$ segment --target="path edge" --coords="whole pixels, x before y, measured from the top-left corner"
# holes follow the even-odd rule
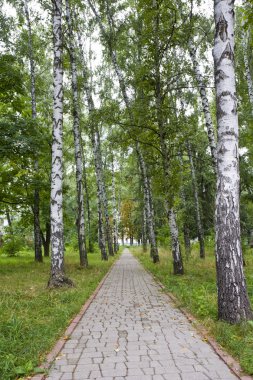
[[[69,339],[68,339],[73,332],[93,301],[96,297],[101,288],[110,274],[112,270],[118,261],[121,255],[121,252],[115,261],[112,265],[99,283],[95,290],[81,308],[78,314],[75,315],[68,326],[63,335],[56,343],[53,347],[51,351],[48,353],[44,362],[37,367],[45,372],[49,370],[53,364],[56,358],[61,351],[64,347],[66,343]],[[31,376],[27,376],[24,380],[45,380],[48,375],[46,372],[42,374],[36,374]]]
[[[202,338],[208,343],[219,357],[238,378],[240,380],[253,380],[253,377],[249,375],[245,375],[238,361],[225,351],[218,343],[215,339],[210,336],[206,328],[198,321],[196,317],[195,317],[183,307],[179,305],[180,301],[176,296],[166,289],[166,288],[156,276],[152,272],[145,268],[138,258],[133,255],[147,272],[164,292],[164,293],[174,305],[178,310],[180,310],[190,323],[193,324],[195,329],[200,336]]]

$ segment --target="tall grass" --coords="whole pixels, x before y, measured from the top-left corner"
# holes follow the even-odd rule
[[[101,261],[99,252],[89,255],[89,268],[84,270],[79,267],[77,253],[68,251],[66,255],[66,273],[75,283],[75,288],[54,290],[49,291],[46,287],[49,276],[50,260],[46,258],[43,264],[35,263],[31,254],[23,254],[22,256],[9,258],[0,256],[0,287],[1,291],[0,304],[0,380],[10,380],[36,372],[36,368],[64,331],[72,318],[80,309],[82,305],[90,296],[110,267],[114,260],[107,262]]]
[[[217,304],[215,262],[214,251],[213,247],[208,246],[206,259],[202,260],[198,256],[197,246],[194,247],[191,258],[188,261],[184,260],[185,272],[185,276],[175,276],[171,273],[173,269],[172,264],[171,254],[168,250],[160,249],[160,263],[154,265],[148,255],[143,253],[141,248],[133,248],[132,251],[141,262],[155,277],[161,281],[167,290],[175,295],[179,301],[179,305],[187,309],[204,324],[212,336],[214,336],[218,342],[222,346],[236,358],[238,359],[243,369],[249,374],[253,374],[253,321],[251,321],[235,326],[217,320]],[[252,250],[248,250],[245,255],[246,265],[245,270],[247,281],[249,296],[253,307],[253,255]]]

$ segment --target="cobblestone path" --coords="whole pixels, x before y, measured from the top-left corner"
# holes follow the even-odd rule
[[[219,380],[234,380],[238,378],[231,373],[229,369],[208,344],[201,339],[186,318],[179,310],[175,309],[166,295],[161,292],[160,288],[129,251],[125,250],[121,257],[113,268],[99,292],[66,344],[51,370],[46,380],[84,380],[88,379],[119,380]]]

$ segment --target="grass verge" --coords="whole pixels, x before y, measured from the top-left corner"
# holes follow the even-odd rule
[[[118,255],[107,262],[101,261],[99,252],[89,255],[89,269],[80,269],[78,262],[78,254],[68,251],[65,260],[66,274],[75,282],[75,287],[70,289],[48,290],[46,285],[49,278],[50,260],[45,259],[43,264],[35,263],[31,254],[10,258],[0,257],[0,286],[1,290],[0,307],[0,380],[11,380],[25,376],[32,373],[36,373],[36,368],[63,333],[74,315],[78,313],[81,307],[93,292],[102,278],[107,272]]]
[[[193,250],[191,258],[184,262],[185,268],[185,276],[173,276],[171,253],[164,249],[159,249],[160,259],[160,263],[154,265],[147,254],[143,252],[141,247],[130,249],[144,266],[148,270],[164,285],[166,289],[177,297],[179,304],[195,316],[207,329],[220,345],[239,361],[243,370],[249,374],[253,375],[253,321],[234,326],[217,320],[217,306],[215,262],[213,248],[207,248],[207,256],[205,260],[198,259],[197,249]],[[245,254],[246,264],[245,270],[249,295],[253,306],[253,259],[252,250]]]

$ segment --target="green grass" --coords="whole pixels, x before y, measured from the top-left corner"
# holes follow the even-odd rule
[[[66,255],[66,274],[75,282],[75,288],[55,290],[48,290],[46,286],[49,276],[50,262],[47,258],[43,264],[35,263],[31,254],[27,254],[12,258],[0,257],[0,287],[1,291],[0,304],[0,380],[10,380],[36,372],[36,368],[53,346],[57,340],[63,333],[70,321],[93,292],[115,259],[110,258],[109,262],[102,262],[99,253],[89,254],[89,269],[80,270],[78,263],[78,254],[68,251]]]
[[[217,302],[215,272],[215,262],[213,248],[209,247],[207,250],[207,256],[205,260],[199,259],[196,248],[193,252],[192,256],[188,261],[184,260],[185,270],[185,276],[174,276],[172,273],[172,264],[171,253],[163,249],[160,249],[160,264],[153,264],[150,259],[148,254],[143,254],[141,247],[131,249],[134,254],[149,271],[164,285],[166,289],[177,297],[180,306],[184,307],[190,312],[207,328],[209,332],[218,342],[222,346],[239,361],[243,370],[249,374],[253,374],[253,321],[234,326],[217,320]],[[246,266],[245,270],[247,279],[248,291],[250,296],[252,307],[253,305],[253,255],[252,250],[246,253]]]

